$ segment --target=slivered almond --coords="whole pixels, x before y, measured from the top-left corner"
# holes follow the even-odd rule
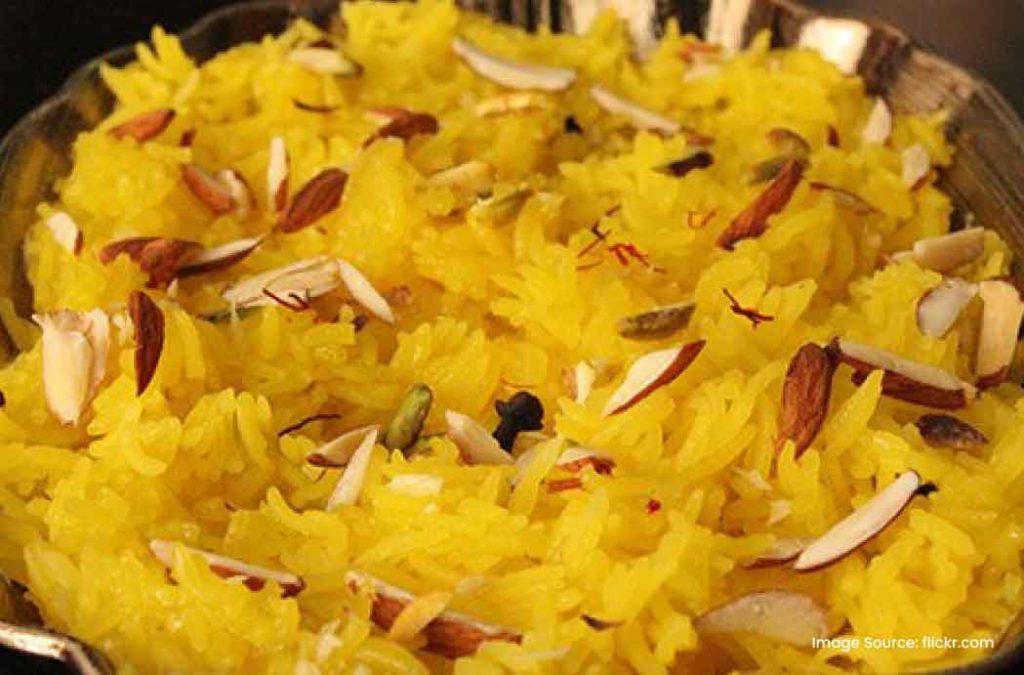
[[[730,251],[739,240],[761,236],[766,229],[768,218],[780,212],[786,207],[802,178],[804,169],[803,164],[790,158],[775,178],[749,206],[736,216],[727,229],[718,237],[717,245]]]
[[[484,51],[460,37],[456,37],[452,43],[452,50],[476,73],[502,86],[514,89],[536,89],[548,91],[559,91],[568,88],[576,78],[576,71],[569,69],[521,63],[502,58]]]
[[[275,303],[273,296],[288,299],[298,298],[308,300],[322,296],[341,286],[341,278],[336,260],[325,256],[317,256],[282,267],[271,269],[251,277],[246,278],[231,285],[222,292],[222,298],[238,309],[270,305]]]
[[[937,338],[944,337],[952,327],[963,310],[979,291],[977,285],[958,278],[953,277],[945,279],[936,286],[925,292],[918,301],[916,313],[918,327],[924,335]]]
[[[59,210],[48,217],[44,222],[57,243],[65,250],[72,255],[79,255],[83,242],[82,232],[70,215]]]
[[[395,316],[387,300],[377,291],[366,277],[356,268],[346,261],[339,259],[336,262],[341,282],[356,301],[366,309],[385,322],[391,324],[395,323]]]
[[[600,452],[591,449],[578,446],[573,446],[565,450],[557,459],[555,465],[563,470],[575,473],[581,472],[586,467],[592,467],[597,474],[610,474],[615,466],[614,460]]]
[[[277,583],[281,589],[281,598],[293,597],[305,589],[305,584],[301,577],[293,574],[248,564],[225,556],[205,551],[172,541],[159,539],[149,541],[149,547],[154,556],[168,569],[173,569],[175,562],[175,551],[179,549],[190,555],[198,555],[208,564],[211,571],[225,579],[239,578],[246,587],[253,591],[260,591],[269,580]]]
[[[428,177],[425,182],[429,187],[446,187],[456,190],[477,195],[485,193],[494,183],[494,168],[488,163],[478,160],[471,160],[466,162],[437,172]]]
[[[263,243],[263,237],[252,237],[232,241],[216,246],[203,249],[190,257],[180,266],[177,272],[177,277],[186,277],[224,270],[238,263],[247,257]]]
[[[730,601],[707,612],[695,619],[694,626],[700,633],[730,633],[741,632],[758,634],[773,640],[805,647],[811,643],[813,639],[826,637],[829,633],[825,610],[811,597],[794,591],[784,590],[767,590],[753,592]]]
[[[228,189],[207,172],[194,164],[184,164],[181,169],[181,173],[183,180],[193,195],[203,203],[213,213],[219,215],[231,211],[234,206],[234,202]]]
[[[149,385],[156,371],[163,348],[165,323],[163,312],[146,294],[140,291],[133,291],[128,300],[128,314],[134,328],[135,351],[134,360],[136,375],[136,394],[141,395]]]
[[[503,450],[497,440],[482,426],[467,415],[449,409],[445,414],[448,436],[457,446],[464,461],[469,464],[480,464],[505,465],[514,463],[511,455]]]
[[[770,144],[779,151],[785,154],[796,157],[806,157],[811,151],[811,147],[807,141],[798,133],[790,129],[782,127],[776,127],[771,129],[766,133],[766,137]]]
[[[592,391],[597,375],[597,371],[591,364],[586,361],[582,361],[577,364],[573,370],[572,387],[572,394],[575,401],[581,404],[585,403],[588,399]]]
[[[522,639],[521,635],[502,627],[486,623],[455,612],[443,611],[422,628],[421,632],[427,641],[424,650],[452,659],[473,655],[485,641],[503,641],[519,644]],[[390,630],[403,610],[416,599],[412,594],[361,572],[351,571],[346,574],[346,581],[353,592],[363,588],[370,593],[372,600],[371,620],[384,631]]]
[[[618,95],[600,85],[594,85],[589,90],[590,96],[602,109],[611,114],[625,117],[636,129],[643,130],[655,131],[667,134],[677,134],[682,128],[680,123]]]
[[[440,127],[437,119],[431,114],[400,109],[390,109],[391,119],[378,128],[364,143],[364,147],[368,147],[377,140],[388,138],[398,138],[407,141],[418,135],[432,135],[437,133]]]
[[[963,265],[976,259],[984,253],[984,230],[980,227],[973,227],[949,234],[921,239],[915,242],[909,254],[920,266],[942,273],[948,273]],[[897,259],[901,254],[893,254]]]
[[[475,114],[480,117],[487,117],[532,110],[543,110],[549,107],[549,100],[545,95],[533,92],[508,92],[479,101],[474,107]]]
[[[946,447],[966,451],[974,450],[988,444],[988,439],[981,432],[968,423],[953,416],[945,414],[927,414],[919,417],[915,424],[925,442],[934,447]]]
[[[964,407],[978,395],[974,386],[939,368],[911,361],[875,347],[838,338],[829,345],[829,349],[843,362],[854,368],[854,382],[861,384],[873,370],[883,370],[882,390],[885,395],[921,405],[944,409],[955,409]]]
[[[866,144],[883,144],[890,138],[893,123],[892,114],[884,99],[878,97],[874,104],[865,125],[862,130],[861,135],[862,142]]]
[[[931,160],[928,151],[919,143],[902,150],[901,157],[902,168],[901,177],[906,186],[916,189],[921,184],[931,171]]]
[[[241,173],[233,169],[222,169],[215,174],[215,179],[225,188],[231,199],[238,217],[245,219],[249,214],[253,205],[253,199],[249,185]]]
[[[783,387],[782,410],[778,449],[788,440],[793,441],[797,458],[811,444],[818,433],[827,414],[830,396],[832,379],[836,366],[835,360],[826,350],[814,343],[807,343],[800,348],[789,363]]]
[[[306,69],[318,74],[340,76],[358,75],[361,71],[361,67],[354,62],[344,57],[337,49],[326,47],[307,46],[293,49],[287,56],[288,61],[299,65]]]
[[[348,464],[354,453],[371,433],[379,433],[380,425],[369,425],[351,430],[340,435],[315,449],[306,456],[306,462],[314,466],[329,468],[339,468]]]
[[[98,389],[105,375],[107,355],[109,348],[109,320],[106,314],[100,310],[85,312],[63,310],[57,312],[33,315],[33,319],[42,329],[42,370],[44,393],[48,407],[63,425],[76,425],[83,411]]]
[[[794,537],[777,537],[771,547],[760,553],[755,557],[743,564],[743,567],[749,569],[776,566],[792,561],[814,540],[810,538]]]
[[[706,343],[703,339],[692,343],[650,353],[638,358],[628,370],[622,383],[609,398],[603,410],[603,415],[608,416],[620,413],[630,408],[661,387],[670,383],[686,369],[700,353]]]
[[[278,217],[277,226],[282,232],[291,233],[304,229],[338,208],[349,175],[337,168],[329,168],[320,172],[306,183],[295,195]]]
[[[617,323],[617,331],[620,336],[631,339],[660,339],[668,337],[685,328],[689,323],[695,309],[695,304],[691,302],[685,302],[657,308],[621,319]]]
[[[899,476],[894,482],[879,492],[805,548],[792,567],[798,571],[813,571],[838,561],[878,534],[896,518],[910,502],[921,485],[920,476],[914,471],[907,471]]]
[[[809,183],[809,188],[813,191],[826,191],[832,194],[835,204],[841,208],[850,212],[860,215],[870,215],[878,213],[878,209],[858,195],[845,189],[826,183],[818,181],[813,181]]]
[[[270,208],[278,212],[286,207],[288,200],[288,182],[290,171],[290,157],[284,139],[278,135],[270,140],[268,155],[267,178],[267,201]]]
[[[197,242],[163,237],[138,237],[112,242],[100,250],[98,257],[102,264],[108,264],[121,254],[126,254],[137,263],[140,269],[149,275],[148,286],[152,288],[165,287],[176,277],[180,268],[203,248]]]
[[[340,478],[326,504],[326,509],[331,512],[341,506],[348,506],[355,505],[362,491],[366,476],[372,456],[372,452],[376,444],[380,428],[373,427],[364,436],[362,440],[353,452]]]
[[[1005,279],[990,279],[978,283],[978,294],[983,303],[982,319],[979,334],[975,369],[977,376],[977,385],[982,388],[988,388],[1000,384],[1006,379],[1017,345],[1021,321],[1024,316],[1024,301],[1015,285]]]
[[[129,137],[141,143],[156,137],[166,129],[175,117],[175,111],[170,109],[159,109],[141,114],[109,130],[109,134],[118,139]]]

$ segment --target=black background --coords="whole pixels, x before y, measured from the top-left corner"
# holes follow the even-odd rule
[[[171,31],[180,30],[211,9],[230,3],[207,0],[169,0],[153,2],[98,0],[0,0],[0,127],[0,133],[55,90],[73,69],[110,48],[145,38],[151,25],[158,23]],[[805,4],[856,16],[882,18],[898,26],[940,54],[985,76],[996,85],[1020,112],[1024,107],[1024,0],[805,0]],[[0,650],[0,673],[24,673],[33,671]]]
[[[134,0],[0,0],[0,130],[6,130],[16,119],[51,93],[75,67],[111,48],[145,38],[151,25],[157,22],[172,31],[180,30],[204,13],[229,2],[210,0],[167,0],[159,3]],[[1024,60],[1024,0],[805,0],[806,4],[849,14],[880,17],[901,27],[912,36],[960,64],[982,73],[1007,95],[1019,111],[1024,111],[1024,81],[1020,70]]]

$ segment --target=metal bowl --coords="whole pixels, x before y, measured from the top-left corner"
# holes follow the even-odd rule
[[[811,46],[848,72],[860,73],[870,92],[884,96],[895,112],[911,113],[945,110],[949,113],[947,137],[956,150],[956,161],[939,179],[961,213],[971,213],[981,225],[997,230],[1018,253],[1024,253],[1024,144],[1024,126],[1005,99],[983,79],[915,45],[903,32],[885,24],[825,16],[789,0],[459,0],[460,5],[530,30],[543,26],[562,32],[584,31],[600,7],[615,5],[626,20],[639,48],[652,44],[668,19],[675,18],[684,29],[731,48],[743,47],[759,30],[770,29],[775,46]],[[0,143],[0,292],[12,298],[20,314],[30,314],[33,294],[25,276],[20,245],[27,227],[35,220],[35,205],[54,196],[53,183],[70,171],[71,145],[79,133],[96,126],[111,110],[115,101],[98,76],[100,63],[125,64],[135,57],[128,46],[108,53],[78,69],[56,94],[22,119]],[[327,26],[337,10],[337,0],[260,0],[226,7],[203,18],[180,35],[187,52],[201,61],[237,44],[281,31],[298,15]],[[107,672],[101,658],[83,658],[83,644],[62,636],[0,623],[0,645],[65,663],[71,672]],[[1024,660],[1023,622],[1019,616],[991,656],[977,663],[943,672],[969,674],[1019,672]],[[7,670],[1,655],[0,670]]]

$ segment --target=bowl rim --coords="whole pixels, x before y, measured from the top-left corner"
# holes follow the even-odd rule
[[[989,104],[1005,115],[1007,122],[1024,130],[1021,115],[996,88],[974,70],[960,65],[918,43],[900,28],[860,12],[831,12],[809,7],[794,0],[742,0],[748,3],[748,14],[776,12],[770,24],[774,46],[782,31],[787,30],[779,16],[803,23],[815,19],[851,19],[866,25],[873,34],[892,42],[887,54],[901,62],[915,58],[924,59],[957,76],[971,87],[965,98],[982,91]],[[18,118],[0,137],[0,176],[4,175],[4,167],[20,145],[33,137],[42,121],[73,99],[87,83],[96,79],[101,66],[105,64],[123,64],[135,58],[134,43],[127,43],[102,52],[71,71],[54,91]],[[335,0],[240,0],[203,14],[177,33],[188,53],[190,44],[200,39],[222,22],[246,13],[257,11],[280,13],[289,18],[325,19],[339,7]],[[499,21],[517,23],[520,27],[532,30],[542,23],[569,28],[572,23],[562,15],[570,10],[574,0],[523,0],[531,9],[525,13],[513,11],[510,6],[520,4],[515,0],[455,0],[462,8],[487,14]],[[932,672],[953,675],[977,675],[1015,672],[1024,662],[1024,636],[1018,625],[1016,637],[999,641],[995,650],[983,658],[960,666]],[[677,14],[681,6],[716,3],[724,0],[701,3],[697,0],[647,0],[653,7],[659,23]],[[894,67],[892,63],[882,63],[879,83],[868,82],[869,88],[884,91],[885,69]],[[704,26],[686,25],[683,30],[704,36]],[[1013,624],[1024,623],[1024,606],[1022,610]],[[0,322],[0,335],[7,332]]]

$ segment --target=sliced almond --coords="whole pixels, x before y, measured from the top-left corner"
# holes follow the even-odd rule
[[[74,220],[67,213],[59,211],[49,216],[44,222],[57,243],[65,250],[72,255],[79,255],[84,240],[81,231]]]
[[[232,210],[234,206],[234,202],[228,189],[203,169],[193,164],[184,164],[181,169],[181,175],[186,185],[195,197],[201,201],[212,212],[218,215],[226,213]]]
[[[172,569],[175,563],[175,551],[179,548],[188,554],[200,556],[208,564],[211,571],[225,579],[239,578],[246,587],[253,591],[260,591],[269,580],[277,583],[281,589],[281,597],[285,598],[295,596],[305,588],[305,584],[301,577],[293,574],[248,564],[225,556],[201,550],[168,540],[155,539],[150,541],[149,548],[156,558],[168,569]]]
[[[845,189],[829,184],[818,181],[813,181],[809,183],[809,188],[813,191],[826,191],[831,193],[836,205],[845,210],[860,215],[870,215],[878,213],[878,209],[858,195]]]
[[[696,618],[693,625],[700,633],[733,633],[740,632],[757,634],[770,639],[803,647],[810,645],[813,639],[826,637],[829,633],[825,610],[811,597],[794,591],[784,590],[769,590],[750,593],[711,610]]]
[[[792,567],[798,571],[812,571],[838,561],[878,534],[897,517],[910,502],[921,485],[920,476],[914,471],[907,471],[888,486],[879,492],[805,548]]]
[[[893,119],[892,114],[884,99],[877,97],[865,125],[862,130],[861,135],[862,142],[866,144],[884,144],[889,138],[892,132]]]
[[[395,316],[388,302],[359,270],[346,261],[340,259],[336,262],[341,281],[355,300],[366,309],[385,322],[391,324],[395,323]]]
[[[204,249],[192,256],[180,266],[177,273],[177,277],[186,277],[224,270],[242,261],[258,248],[263,242],[264,237],[252,237],[232,241],[216,246]]]
[[[854,381],[859,384],[874,370],[883,370],[882,391],[888,396],[921,405],[945,409],[955,409],[964,407],[977,396],[977,391],[973,385],[940,368],[915,362],[869,345],[860,344],[844,339],[836,339],[829,347],[841,361],[855,368]]]
[[[990,279],[978,283],[978,294],[984,304],[978,342],[976,362],[977,383],[980,388],[987,388],[1000,384],[1006,379],[1017,345],[1021,321],[1024,316],[1024,303],[1016,286],[1005,279]]]
[[[984,229],[980,227],[973,227],[949,234],[926,238],[916,241],[913,246],[909,256],[921,266],[942,273],[948,273],[963,265],[976,259],[984,253]],[[893,256],[898,258],[899,254]]]
[[[347,465],[355,452],[362,444],[369,435],[379,433],[380,425],[368,425],[351,430],[340,435],[310,452],[306,457],[306,462],[314,466],[329,468],[339,468]]]
[[[828,411],[832,379],[836,366],[835,360],[826,350],[814,343],[807,343],[800,348],[789,363],[783,387],[782,404],[782,416],[779,435],[779,448],[787,440],[793,441],[797,458],[810,446],[820,429]]]
[[[426,179],[426,184],[431,187],[445,187],[467,193],[478,195],[487,192],[494,183],[494,168],[488,163],[478,160],[471,160],[466,162],[435,173]]]
[[[372,452],[376,444],[379,432],[378,427],[373,427],[364,436],[362,440],[353,452],[334,490],[327,500],[326,511],[335,511],[338,507],[355,505],[362,491],[366,476],[372,456]]]
[[[953,277],[945,279],[936,286],[925,292],[918,301],[916,313],[918,327],[924,335],[937,338],[944,337],[952,327],[963,310],[979,291],[977,285],[958,278]]]
[[[420,630],[426,640],[425,650],[452,659],[473,655],[485,641],[504,641],[520,644],[522,636],[503,627],[482,622],[464,615],[449,611],[443,611]],[[371,594],[373,603],[371,614],[372,621],[385,632],[390,630],[403,610],[416,599],[412,594],[361,572],[352,571],[346,574],[346,581],[352,590],[365,589]]]
[[[591,364],[586,361],[582,361],[577,364],[573,370],[573,397],[577,403],[583,404],[588,400],[593,388],[597,375],[597,371]]]
[[[306,69],[318,74],[337,76],[343,76],[358,75],[361,71],[361,67],[343,56],[337,49],[310,46],[293,49],[287,56],[288,61],[299,65]]]
[[[518,112],[547,109],[550,105],[548,99],[545,95],[532,92],[508,92],[479,101],[474,107],[475,114],[480,117],[489,117]]]
[[[136,375],[136,392],[139,396],[146,390],[158,366],[164,343],[165,320],[162,310],[142,291],[133,291],[128,300],[128,314],[134,328],[135,351],[134,360]]]
[[[248,183],[242,174],[233,169],[222,169],[215,174],[215,179],[222,184],[230,196],[236,212],[240,218],[246,218],[252,209],[253,199]]]
[[[320,172],[306,183],[294,196],[288,205],[279,215],[277,226],[282,232],[291,233],[304,229],[338,208],[349,176],[338,168],[329,168]]]
[[[968,423],[953,416],[945,414],[927,414],[919,417],[915,424],[925,442],[934,447],[946,447],[964,451],[973,451],[989,443],[984,434]]]
[[[606,112],[624,117],[637,129],[655,131],[671,135],[681,131],[681,124],[667,117],[620,96],[600,85],[595,85],[590,88],[589,92],[594,101]]]
[[[630,408],[661,387],[670,383],[686,369],[700,353],[706,343],[703,339],[692,343],[650,353],[638,358],[629,369],[622,383],[609,398],[603,410],[603,415],[608,416],[620,413]]]
[[[338,288],[342,283],[337,261],[326,256],[317,256],[279,268],[272,269],[242,280],[223,290],[222,297],[237,309],[270,305],[275,303],[274,296],[287,299],[296,298],[307,300],[322,296]]]
[[[919,143],[902,150],[901,157],[902,169],[901,174],[904,184],[914,189],[921,184],[931,171],[931,160],[928,151]]]
[[[464,60],[467,65],[478,74],[502,86],[514,89],[536,89],[548,91],[559,91],[567,88],[576,80],[576,72],[570,69],[520,63],[502,58],[484,51],[460,37],[456,37],[452,43],[453,52]]]
[[[749,206],[736,216],[727,229],[718,237],[717,244],[727,250],[731,250],[737,242],[743,239],[758,237],[766,230],[768,218],[782,211],[787,205],[800,182],[804,171],[803,163],[790,159],[785,164],[776,177]]]
[[[470,417],[457,411],[447,410],[445,414],[448,436],[457,446],[464,461],[469,464],[507,465],[514,463],[511,455],[503,450],[497,440],[482,426]]]
[[[364,143],[364,147],[368,147],[377,140],[388,138],[399,138],[407,142],[417,135],[432,135],[437,133],[440,128],[437,118],[427,113],[398,109],[389,109],[390,119],[376,130]]]
[[[148,285],[153,288],[166,287],[177,275],[180,268],[201,250],[201,245],[196,242],[164,237],[139,237],[112,242],[101,249],[98,256],[101,263],[108,264],[121,254],[126,254],[137,263],[140,269],[149,275]]]
[[[87,313],[65,310],[52,313],[33,315],[33,319],[42,329],[42,372],[45,396],[49,409],[63,425],[76,425],[85,408],[98,389],[105,375],[107,355],[109,348],[109,320],[106,314],[100,310],[93,310]]]
[[[609,475],[615,467],[615,461],[606,455],[595,450],[579,446],[568,447],[557,459],[555,465],[562,470],[577,473],[589,466],[593,468],[596,473]]]
[[[174,118],[176,113],[170,109],[160,109],[141,114],[113,128],[109,132],[112,136],[119,139],[129,137],[141,143],[156,137],[166,129]]]
[[[742,565],[748,569],[774,566],[787,563],[795,559],[808,545],[814,541],[812,538],[790,537],[776,537],[772,546],[760,553],[754,558]]]
[[[687,327],[695,309],[695,304],[691,302],[684,302],[655,309],[620,319],[617,325],[617,330],[620,336],[631,339],[660,339],[669,337]]]
[[[270,141],[268,157],[267,178],[267,200],[269,207],[278,212],[285,208],[288,201],[288,182],[290,171],[290,158],[284,139],[279,136],[275,136]]]

